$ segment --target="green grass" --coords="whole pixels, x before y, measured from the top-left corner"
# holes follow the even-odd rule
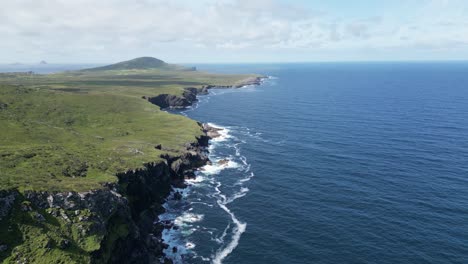
[[[56,208],[38,209],[26,198],[25,191],[85,191],[102,188],[104,183],[117,182],[117,173],[144,167],[148,163],[161,161],[161,154],[179,155],[184,151],[187,143],[195,142],[202,132],[197,122],[183,116],[168,113],[142,98],[166,94],[181,95],[185,87],[200,87],[204,85],[233,85],[253,75],[222,75],[193,71],[173,66],[152,69],[108,70],[78,71],[44,75],[9,73],[0,75],[0,190],[18,189],[19,193],[9,216],[3,218],[0,222],[0,245],[7,245],[7,250],[0,252],[0,261],[6,263],[90,263],[94,253],[100,252],[100,257],[94,260],[102,264],[109,260],[116,241],[129,235],[129,226],[118,214],[102,220],[107,223],[107,229],[96,228],[96,213],[86,209],[77,212]],[[141,63],[148,63],[140,60],[136,66],[142,67]],[[159,144],[163,146],[162,150],[154,148]],[[152,65],[159,65],[156,60]]]
[[[142,98],[142,96],[154,96],[165,93],[180,95],[187,86],[200,87],[208,84],[221,85],[231,85],[253,75],[220,75],[194,71],[184,71],[157,69],[121,70],[83,72],[79,71],[44,75],[28,74],[0,74],[0,189],[8,189],[52,191],[84,191],[101,187],[103,182],[116,182],[116,173],[143,167],[145,163],[159,161],[161,154],[168,152],[182,152],[186,143],[195,142],[202,132],[196,122],[185,117],[167,113]],[[163,145],[163,150],[154,149],[157,144]]]
[[[79,242],[89,240],[93,235],[82,235],[73,237],[70,231],[74,225],[64,221],[60,218],[53,217],[45,211],[33,207],[26,211],[22,209],[21,204],[25,202],[24,197],[20,196],[16,202],[11,216],[0,221],[0,244],[4,244],[8,245],[8,249],[0,253],[0,259],[3,259],[3,263],[19,263],[26,259],[28,263],[89,263],[90,260],[89,251],[85,244]],[[69,241],[69,245],[65,248],[60,248],[60,243],[65,239]],[[43,218],[43,220],[38,220],[39,213]],[[74,214],[67,212],[71,216]]]

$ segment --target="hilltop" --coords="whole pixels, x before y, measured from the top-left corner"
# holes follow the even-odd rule
[[[134,59],[113,64],[105,66],[87,69],[82,70],[85,71],[100,71],[123,70],[143,70],[154,69],[175,70],[189,70],[192,68],[187,68],[179,65],[171,64],[167,63],[162,60],[156,58],[150,57],[140,57]]]

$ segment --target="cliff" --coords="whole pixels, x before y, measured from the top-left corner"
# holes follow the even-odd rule
[[[163,254],[164,245],[161,239],[162,225],[155,224],[158,215],[164,211],[162,205],[174,186],[182,186],[185,177],[191,177],[194,169],[204,165],[208,160],[205,150],[209,139],[202,135],[197,143],[188,145],[185,153],[177,156],[164,155],[164,162],[148,163],[141,169],[118,174],[118,183],[108,184],[101,189],[84,192],[39,192],[29,191],[22,193],[16,190],[0,191],[0,221],[2,221],[0,244],[0,257],[7,263],[50,263],[54,259],[66,263],[122,263],[122,258],[127,263],[158,263]]]
[[[197,99],[197,95],[201,95],[208,94],[208,90],[216,88],[220,89],[235,88],[240,88],[251,85],[260,85],[265,78],[266,77],[252,77],[239,81],[232,85],[204,85],[200,88],[191,87],[185,88],[181,96],[169,94],[160,94],[154,97],[142,97],[145,99],[154,104],[159,106],[164,109],[165,108],[172,108],[176,109],[181,108],[185,108],[192,105]]]

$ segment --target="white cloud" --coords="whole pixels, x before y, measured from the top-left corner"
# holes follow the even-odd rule
[[[326,13],[301,6],[273,0],[175,1],[147,0],[128,1],[122,0],[49,0],[17,0],[3,2],[0,11],[0,33],[2,37],[0,44],[0,62],[48,59],[59,61],[109,61],[127,56],[163,54],[171,60],[195,59],[203,54],[223,60],[223,54],[236,52],[239,60],[254,53],[274,56],[281,52],[297,55],[299,61],[305,52],[336,51],[371,48],[375,50],[404,49],[468,49],[468,16],[466,6],[462,1],[439,0],[429,1],[410,12],[403,18],[396,14],[373,14],[357,19],[336,16],[332,12]]]

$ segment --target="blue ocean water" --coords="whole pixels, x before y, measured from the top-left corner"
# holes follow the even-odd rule
[[[181,202],[169,202],[167,217],[173,217],[180,228],[164,235],[172,245],[166,252],[179,262],[192,263],[390,263],[468,263],[468,63],[319,63],[313,64],[259,65],[201,65],[198,69],[227,72],[253,72],[273,76],[261,86],[232,90],[214,90],[207,96],[201,97],[197,106],[184,112],[189,117],[225,128],[223,137],[213,142],[210,154],[214,164],[207,167],[184,193],[185,199]],[[224,159],[230,160],[227,165],[217,164]],[[176,254],[172,252],[172,246],[180,247]]]

